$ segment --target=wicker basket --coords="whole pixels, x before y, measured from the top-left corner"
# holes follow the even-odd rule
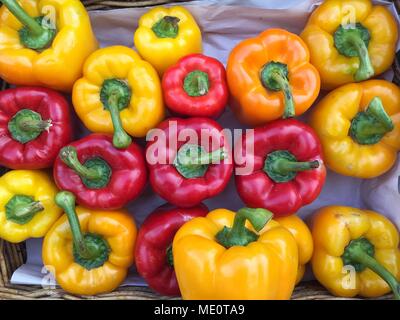
[[[14,285],[10,284],[10,278],[14,271],[26,261],[26,252],[25,243],[17,244],[12,244],[0,239],[0,300],[5,299],[23,299],[27,300],[34,299],[67,299],[71,300],[84,299],[95,299],[99,300],[120,299],[170,299],[170,298],[157,295],[153,291],[146,287],[137,287],[133,286],[125,287],[121,287],[111,293],[94,296],[82,296],[72,295],[67,293],[61,289],[44,289],[39,286],[30,286]],[[146,6],[160,5],[172,2],[179,2],[184,0],[170,1],[172,0],[143,0],[135,1],[89,0],[82,1],[89,10],[105,10],[115,8],[141,7]],[[299,300],[324,300],[328,299],[347,300],[344,298],[334,297],[327,292],[324,288],[314,281],[309,282],[304,282],[297,286],[293,294],[292,299]],[[395,82],[400,84],[400,52],[394,68],[395,70]],[[393,295],[386,295],[378,299],[392,299]],[[400,0],[395,0],[396,6],[400,11]],[[2,84],[0,87],[4,88],[6,84]]]

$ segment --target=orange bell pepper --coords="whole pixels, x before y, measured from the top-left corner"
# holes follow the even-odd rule
[[[250,125],[261,125],[265,123],[282,117],[286,118],[300,115],[308,109],[318,96],[320,88],[320,77],[316,68],[309,63],[310,59],[309,49],[300,37],[285,30],[279,29],[269,29],[254,38],[244,40],[235,47],[230,54],[227,65],[227,77],[232,99],[231,105],[239,120]]]

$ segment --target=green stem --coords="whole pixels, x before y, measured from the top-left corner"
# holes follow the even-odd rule
[[[205,95],[208,93],[210,84],[209,81],[208,74],[205,72],[197,70],[196,70],[187,74],[185,78],[184,77],[184,82],[183,86],[184,90],[189,96],[193,97],[197,97]]]
[[[47,121],[40,120],[26,119],[17,122],[17,125],[21,131],[34,131],[34,132],[38,131],[42,132],[48,129],[51,125],[51,120],[45,120]]]
[[[262,67],[260,75],[262,84],[266,88],[273,91],[282,91],[284,96],[284,102],[285,106],[282,118],[289,118],[295,116],[295,109],[291,86],[290,86],[288,78],[288,69],[287,65],[282,63],[278,62],[271,61]]]
[[[22,109],[13,116],[8,123],[8,128],[11,135],[13,139],[21,143],[26,143],[35,139],[44,131],[49,129],[52,125],[51,120],[43,120],[40,114],[36,112],[29,109]]]
[[[0,0],[15,17],[25,26],[31,31],[31,33],[37,36],[41,35],[45,30],[35,19],[28,15],[25,11],[19,4],[16,0]]]
[[[180,20],[178,17],[170,16],[164,16],[152,26],[152,30],[158,38],[176,38],[179,32],[179,25],[178,25]]]
[[[250,221],[251,224],[257,232],[262,230],[267,223],[272,219],[273,215],[270,211],[260,208],[242,208],[236,213],[233,224],[232,228],[225,227],[217,233],[216,238],[218,242],[222,245],[227,248],[234,246],[245,246],[252,242],[256,241],[258,239],[258,235],[245,227],[246,220]]]
[[[389,286],[393,292],[394,296],[396,300],[400,300],[400,284],[391,272],[389,271],[382,265],[373,257],[373,246],[370,241],[364,238],[359,238],[351,241],[345,250],[344,256],[345,262],[349,262],[349,264],[359,264],[363,268],[369,268],[382,278]]]
[[[166,253],[167,263],[170,267],[174,267],[173,257],[172,244],[167,248]]]
[[[73,170],[81,177],[92,180],[97,180],[101,178],[101,173],[100,171],[95,169],[96,168],[87,168],[86,166],[82,165],[78,158],[76,148],[72,146],[67,146],[63,148],[60,151],[59,155],[61,160],[69,167]]]
[[[31,49],[40,51],[50,46],[56,34],[56,30],[51,28],[44,28],[42,25],[43,17],[31,18],[25,11],[15,0],[0,0],[8,9],[24,26],[23,28],[19,30],[19,34],[20,42],[26,47]]]
[[[132,141],[131,137],[127,134],[123,128],[121,119],[120,115],[120,111],[127,107],[129,105],[131,96],[131,91],[127,84],[123,81],[118,79],[108,79],[104,81],[100,94],[100,99],[104,106],[110,113],[114,130],[113,141],[113,145],[117,148],[126,148],[130,145]]]
[[[360,112],[353,118],[349,132],[349,135],[358,143],[364,145],[369,145],[377,143],[382,139],[384,135],[394,129],[394,125],[390,117],[386,112],[382,103],[381,99],[378,97],[374,97],[371,101],[367,108],[364,112]]]
[[[113,141],[113,145],[117,148],[127,148],[132,142],[132,141],[131,137],[127,134],[123,128],[119,110],[117,106],[117,105],[119,98],[117,94],[111,94],[108,101],[109,105],[109,110],[111,117],[114,129]]]
[[[354,76],[354,78],[357,82],[362,81],[368,79],[374,75],[374,70],[369,56],[368,49],[365,44],[363,40],[358,37],[350,37],[349,40],[357,50],[359,59],[359,67],[357,71]]]
[[[187,179],[201,177],[205,174],[210,164],[217,163],[227,157],[223,148],[218,149],[209,153],[206,152],[203,147],[198,145],[192,144],[185,144],[179,149],[176,157],[174,163],[174,165],[178,172]]]
[[[84,239],[83,233],[82,233],[79,220],[75,210],[75,197],[72,193],[65,191],[60,191],[56,196],[55,201],[57,205],[63,209],[67,216],[71,230],[75,249],[78,251],[79,255],[85,259],[92,259],[98,256],[100,254],[92,247],[88,247]]]
[[[25,205],[17,206],[14,210],[14,215],[18,217],[23,217],[29,215],[34,214],[43,210],[44,208],[42,204],[39,201],[35,201],[27,205]]]
[[[67,146],[62,148],[59,154],[61,160],[69,167],[77,173],[80,177],[83,183],[87,188],[92,189],[99,189],[103,188],[107,186],[111,178],[112,170],[108,163],[104,159],[100,157],[93,157],[86,160],[83,164],[79,161],[75,147],[71,146]]]
[[[310,170],[318,168],[320,164],[318,160],[311,161],[307,162],[298,162],[296,158],[288,151],[284,150],[280,150],[269,153],[264,163],[264,170],[271,179],[278,183],[285,182],[289,181],[295,178],[296,174],[301,171]]]
[[[369,30],[359,23],[354,26],[350,25],[340,25],[334,34],[334,44],[339,53],[347,57],[359,57],[359,67],[354,76],[355,81],[362,81],[368,79],[374,75],[374,70],[369,56],[368,47],[370,39],[370,35]]]
[[[44,210],[44,207],[40,201],[34,201],[33,197],[24,195],[17,194],[10,199],[5,206],[6,215],[6,219],[14,222],[21,225],[25,224],[32,220],[36,213]]]

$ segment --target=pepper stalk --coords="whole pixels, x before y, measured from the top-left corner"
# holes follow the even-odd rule
[[[127,84],[123,81],[118,79],[106,79],[103,84],[100,93],[100,99],[104,106],[110,113],[113,126],[114,127],[113,144],[116,148],[126,148],[132,143],[132,139],[126,132],[123,128],[122,121],[120,116],[120,112],[124,109],[128,107],[131,97],[131,90]]]
[[[346,248],[342,257],[344,265],[353,265],[357,271],[361,271],[367,268],[371,269],[373,271],[377,274],[388,284],[392,291],[396,300],[400,300],[400,284],[391,272],[389,271],[373,257],[374,253],[374,248],[372,244],[368,239],[364,238],[357,238],[359,239],[352,240]]]
[[[44,28],[42,22],[44,17],[31,18],[26,12],[19,4],[16,0],[0,0],[7,8],[24,26],[23,28],[19,30],[20,41],[25,47],[36,50],[42,50],[50,46],[56,34],[56,30],[51,28]]]
[[[233,246],[246,246],[250,243],[255,241],[258,239],[258,235],[254,232],[246,228],[245,225],[247,219],[252,225],[257,232],[261,231],[268,222],[272,219],[273,215],[270,211],[260,208],[242,208],[236,213],[233,224],[232,228],[227,227],[225,226],[222,230],[217,233],[216,238],[218,242],[226,248],[229,248]]]
[[[61,191],[56,196],[55,201],[58,206],[62,208],[67,216],[71,230],[73,241],[73,253],[75,262],[88,270],[94,269],[100,267],[108,260],[110,249],[106,240],[101,236],[96,234],[88,233],[85,234],[82,232],[78,216],[75,210],[75,197],[71,192],[65,191]]]

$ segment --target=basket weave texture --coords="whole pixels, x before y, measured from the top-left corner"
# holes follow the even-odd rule
[[[26,261],[26,250],[25,243],[16,244],[12,244],[0,239],[0,300],[5,299],[22,299],[26,300],[37,299],[66,299],[70,300],[89,299],[105,300],[114,299],[122,300],[131,299],[172,299],[169,297],[164,297],[157,294],[147,287],[138,287],[132,286],[119,288],[113,292],[95,296],[84,296],[72,295],[60,289],[44,289],[39,286],[34,286],[12,285],[10,281],[12,273]],[[122,8],[152,6],[170,3],[177,3],[185,0],[144,0],[132,1],[128,0],[124,1],[100,0],[83,0],[82,3],[86,6],[88,10],[105,10],[115,8]],[[303,282],[297,286],[292,296],[293,300],[325,300],[329,299],[342,300],[347,300],[347,298],[334,297],[315,281]],[[393,67],[395,73],[394,82],[400,85],[400,51]],[[393,295],[388,295],[378,298],[383,300],[392,299]],[[399,13],[400,11],[400,0],[394,0]],[[2,90],[6,84],[2,84],[0,87]]]

